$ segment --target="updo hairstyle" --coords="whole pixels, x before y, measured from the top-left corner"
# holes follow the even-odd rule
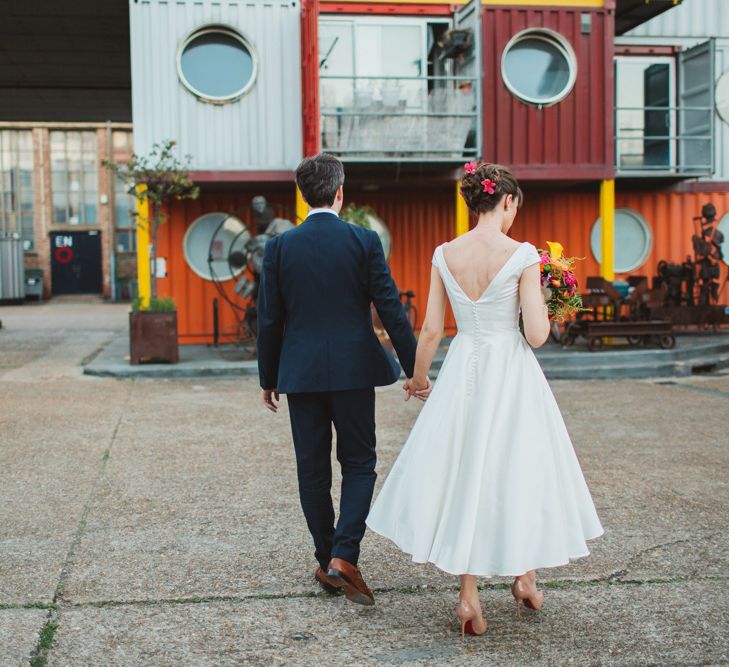
[[[477,214],[493,211],[504,195],[511,194],[517,201],[517,206],[522,207],[524,199],[523,193],[516,179],[507,167],[501,165],[482,162],[471,162],[466,165],[466,172],[462,178],[460,191],[469,209]],[[492,194],[487,190],[494,190]],[[487,180],[491,182],[484,185]]]

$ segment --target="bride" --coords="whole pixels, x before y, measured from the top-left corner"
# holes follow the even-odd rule
[[[431,562],[445,572],[460,576],[461,589],[456,609],[463,633],[482,635],[488,627],[480,606],[477,577],[514,576],[511,591],[516,603],[538,611],[543,605],[543,592],[536,588],[536,569],[559,566],[590,553],[585,542],[604,533],[559,409],[531,348],[542,346],[549,334],[549,321],[540,283],[538,251],[531,243],[518,243],[507,236],[524,196],[514,176],[503,166],[476,162],[467,164],[460,192],[471,211],[478,215],[478,224],[469,232],[434,249],[426,318],[419,338],[414,376],[405,385],[407,396],[427,394],[429,369],[443,334],[446,299],[450,300],[458,327],[434,387],[367,518],[368,527],[393,541],[417,563]],[[519,328],[519,312],[523,320],[523,336]]]

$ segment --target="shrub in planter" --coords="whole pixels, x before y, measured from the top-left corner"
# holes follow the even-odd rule
[[[150,299],[149,306],[143,309],[138,298],[133,302],[130,314],[130,364],[135,365],[145,361],[165,361],[171,363],[177,363],[179,359],[178,346],[177,315],[175,304],[171,298],[155,298]]]

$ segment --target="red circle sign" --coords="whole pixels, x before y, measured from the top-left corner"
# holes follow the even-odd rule
[[[73,258],[73,249],[67,246],[63,246],[55,249],[55,257],[56,261],[62,264],[66,264],[71,262]]]

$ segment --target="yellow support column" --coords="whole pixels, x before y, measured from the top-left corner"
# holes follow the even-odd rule
[[[456,190],[455,194],[456,198],[455,203],[455,233],[457,237],[469,231],[469,215],[467,205],[460,193],[461,180],[459,179],[456,183]]]
[[[615,238],[614,221],[615,199],[615,188],[614,179],[606,179],[601,182],[600,191],[601,246],[601,254],[600,275],[607,280],[613,281],[615,277],[614,268],[614,242]]]
[[[136,224],[137,260],[138,294],[143,309],[149,306],[151,291],[151,274],[149,246],[150,242],[149,227],[149,205],[148,200],[139,195],[146,189],[145,185],[141,184],[136,187],[137,196],[136,201]]]
[[[295,212],[297,217],[296,224],[298,225],[302,223],[305,219],[307,217],[309,208],[300,191],[298,187],[296,187],[296,201]]]

